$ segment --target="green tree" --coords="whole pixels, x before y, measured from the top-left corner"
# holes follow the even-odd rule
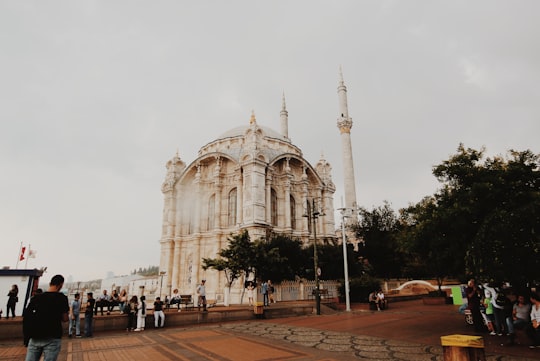
[[[539,238],[540,212],[540,196],[539,157],[528,150],[523,152],[509,151],[508,158],[500,156],[485,159],[484,150],[466,149],[461,143],[456,154],[433,168],[433,173],[442,184],[442,188],[432,197],[428,197],[417,204],[402,210],[402,222],[405,226],[401,237],[411,257],[410,268],[436,276],[458,276],[467,273],[484,279],[507,280],[517,284],[533,281],[540,262],[540,242]]]
[[[356,238],[364,241],[360,244],[359,255],[363,260],[368,260],[369,264],[373,267],[375,275],[385,278],[397,277],[401,277],[403,273],[402,269],[404,262],[403,252],[396,237],[400,230],[400,223],[398,217],[388,202],[384,202],[383,206],[374,208],[370,211],[364,208],[359,209],[360,221],[351,226],[356,235]]]
[[[240,234],[231,236],[228,240],[229,242],[228,247],[223,249],[218,252],[218,258],[202,258],[202,267],[205,271],[210,268],[224,272],[227,282],[229,288],[237,279],[243,275],[247,275],[254,270],[254,266],[256,258],[256,254],[248,232],[244,230]]]

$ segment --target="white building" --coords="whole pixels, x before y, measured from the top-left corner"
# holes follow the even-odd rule
[[[248,124],[234,128],[202,147],[196,159],[188,165],[177,155],[166,163],[167,173],[162,188],[164,202],[161,244],[160,272],[164,273],[164,293],[171,294],[171,290],[178,288],[181,294],[193,294],[200,279],[206,279],[207,297],[221,301],[226,283],[224,275],[212,270],[202,271],[201,258],[215,258],[220,250],[228,246],[228,236],[247,230],[252,241],[265,237],[271,232],[300,239],[307,245],[314,235],[306,217],[308,201],[315,200],[317,208],[326,214],[316,222],[317,240],[335,238],[334,205],[333,196],[336,189],[332,181],[330,164],[322,157],[314,166],[305,159],[300,149],[291,142],[288,133],[288,112],[283,98],[280,116],[280,133],[259,124],[253,113]],[[342,78],[339,89],[341,120],[349,120],[344,101],[344,87]],[[239,301],[240,289],[243,283],[239,282],[231,290],[231,304]],[[346,132],[349,123],[339,125],[341,132]],[[349,153],[345,158],[353,159]]]

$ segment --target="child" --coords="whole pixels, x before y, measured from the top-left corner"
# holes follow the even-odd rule
[[[493,326],[494,317],[493,312],[493,307],[491,301],[492,295],[490,291],[486,289],[485,294],[484,302],[485,308],[485,315],[483,312],[482,316],[484,317],[488,330],[492,336],[496,334],[495,330]]]
[[[137,314],[137,328],[133,331],[143,331],[145,327],[146,309],[145,297],[144,295],[140,297],[140,303]]]

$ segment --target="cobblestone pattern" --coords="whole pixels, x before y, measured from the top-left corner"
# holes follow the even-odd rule
[[[443,361],[443,351],[442,346],[429,346],[374,337],[299,327],[292,327],[285,325],[266,322],[248,322],[240,323],[221,324],[222,328],[235,332],[258,336],[266,338],[286,341],[294,344],[332,352],[346,353],[355,357],[360,360],[378,360],[382,361],[389,360],[418,361]],[[533,361],[533,359],[507,356],[486,355],[486,361]]]

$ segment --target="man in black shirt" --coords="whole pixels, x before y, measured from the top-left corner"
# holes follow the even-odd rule
[[[23,325],[25,334],[29,337],[28,347],[26,357],[26,361],[38,361],[43,353],[45,360],[52,361],[56,360],[61,348],[61,339],[63,331],[62,322],[67,322],[69,309],[68,300],[66,296],[60,292],[64,283],[64,277],[60,275],[55,275],[51,280],[47,292],[36,296],[32,299],[24,313]]]

